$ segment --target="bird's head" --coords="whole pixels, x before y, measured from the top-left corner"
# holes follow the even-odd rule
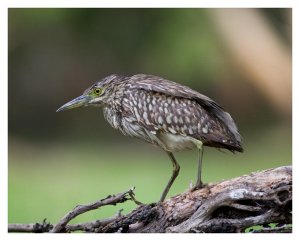
[[[106,77],[100,81],[98,81],[90,87],[83,92],[83,94],[61,106],[57,111],[58,112],[62,111],[79,107],[90,106],[100,106],[109,105],[113,98],[114,98],[114,94],[117,93],[118,82],[119,83],[123,80],[122,76],[115,75],[111,75],[107,77]]]

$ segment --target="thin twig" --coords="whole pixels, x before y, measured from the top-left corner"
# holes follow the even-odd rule
[[[110,223],[115,221],[122,216],[121,213],[123,210],[124,209],[120,209],[116,214],[116,215],[105,219],[97,220],[75,224],[70,224],[66,225],[66,230],[70,232],[77,231],[95,232],[100,227],[102,227],[107,225]]]
[[[24,224],[8,224],[8,232],[32,232],[36,233],[49,232],[53,227],[53,225],[48,222],[47,223],[45,218],[42,223]]]
[[[77,231],[81,231],[94,232],[92,231],[99,227],[104,226],[116,220],[119,217],[111,217],[101,220],[96,220],[89,222],[85,222],[76,224],[72,224],[66,225],[66,230],[69,232]]]
[[[94,210],[102,206],[107,205],[115,205],[118,203],[122,203],[130,199],[131,199],[129,194],[133,193],[134,187],[127,191],[114,195],[110,195],[104,199],[95,202],[91,204],[83,205],[78,205],[71,211],[66,214],[53,228],[50,232],[54,233],[63,231],[65,228],[68,222],[69,222],[76,217],[81,214],[87,212],[91,210]]]
[[[250,231],[252,233],[276,233],[274,232],[279,233],[291,233],[292,231],[292,225],[288,224],[283,225],[278,227],[262,227],[261,229]]]

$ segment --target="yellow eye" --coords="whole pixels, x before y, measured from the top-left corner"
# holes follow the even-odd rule
[[[102,90],[99,88],[95,88],[94,90],[94,94],[99,95],[101,94]]]

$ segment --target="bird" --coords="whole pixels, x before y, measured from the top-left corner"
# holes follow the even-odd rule
[[[203,150],[204,146],[214,147],[220,149],[226,149],[232,152],[243,152],[242,142],[242,138],[234,121],[229,113],[213,100],[187,86],[157,76],[145,74],[126,75],[112,74],[96,82],[84,91],[82,95],[68,102],[59,108],[57,112],[79,107],[93,106],[102,108],[104,117],[111,126],[119,131],[126,136],[136,137],[145,141],[164,150],[167,154],[172,163],[172,174],[160,197],[158,203],[162,203],[165,199],[173,183],[179,174],[180,167],[173,153],[185,150],[198,149],[198,157],[197,178],[193,190],[203,188],[203,183],[201,177]]]

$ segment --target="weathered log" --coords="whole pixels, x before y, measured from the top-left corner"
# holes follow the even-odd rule
[[[195,232],[244,232],[247,228],[258,225],[262,225],[261,232],[291,232],[292,214],[292,166],[284,166],[246,175],[217,183],[208,184],[202,189],[191,191],[191,190],[173,197],[162,203],[156,204],[140,205],[130,213],[126,215],[119,215],[102,220],[97,220],[85,223],[74,225],[67,224],[73,217],[90,210],[106,205],[112,205],[132,199],[137,203],[133,196],[133,189],[87,205],[80,205],[76,207],[62,218],[60,222],[53,227],[45,224],[35,224],[35,227],[40,227],[39,232],[41,232],[41,227],[49,227],[43,232],[69,232],[80,230],[87,232],[98,232],[151,233],[178,232],[182,233]],[[18,231],[15,224],[9,224],[9,231],[15,232]],[[276,227],[268,227],[269,223],[276,223]],[[37,231],[32,228],[32,232]],[[30,231],[27,227],[26,232]],[[23,232],[20,225],[20,231]]]

